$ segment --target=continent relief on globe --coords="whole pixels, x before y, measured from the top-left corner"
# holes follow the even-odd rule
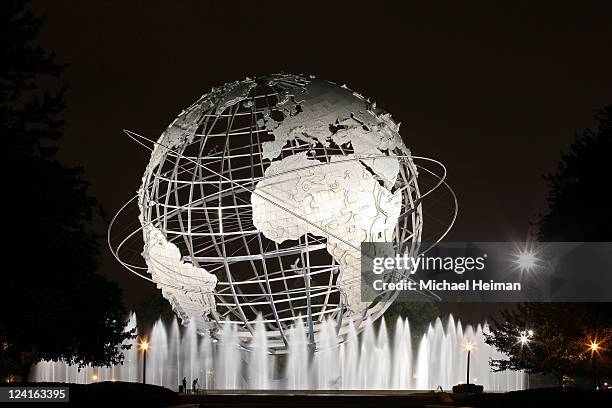
[[[278,104],[265,108],[253,128],[274,138],[260,143],[260,156],[265,176],[257,182],[251,196],[253,227],[275,243],[298,239],[307,234],[325,238],[327,251],[339,265],[337,287],[344,295],[344,305],[351,313],[358,314],[367,310],[369,304],[360,301],[360,244],[365,241],[376,242],[392,242],[402,207],[402,186],[397,185],[401,162],[411,163],[412,159],[398,132],[399,125],[369,101],[344,86],[313,78],[280,74],[268,77],[267,84],[278,92]],[[152,218],[153,208],[159,205],[150,190],[164,161],[175,159],[185,145],[196,143],[197,130],[209,115],[221,115],[240,104],[253,106],[248,93],[259,85],[256,81],[248,78],[212,90],[179,115],[157,141],[145,173],[139,195],[140,216],[145,242],[144,256],[150,273],[183,321],[195,316],[199,326],[204,327],[204,317],[215,309],[214,293],[218,277],[204,269],[185,261],[178,247],[169,241],[160,221]],[[314,149],[326,148],[325,157],[314,157],[309,151],[292,154],[291,144],[297,141]],[[409,164],[408,177],[416,177],[415,165]]]
[[[357,160],[351,160],[353,155],[332,157],[329,164],[308,158],[305,152],[273,162],[265,171],[265,178],[257,183],[255,191],[251,198],[253,210],[253,225],[269,239],[279,243],[289,240],[296,240],[308,233],[327,238],[326,249],[339,265],[338,287],[345,295],[347,306],[351,311],[358,312],[360,308],[360,296],[361,242],[390,242],[401,210],[401,195],[394,195],[376,181],[370,172]],[[301,215],[296,217],[290,213]]]
[[[392,152],[397,150],[407,157],[411,155],[398,133],[399,125],[394,123],[388,114],[375,114],[376,107],[345,87],[340,87],[327,81],[313,80],[305,86],[304,92],[282,101],[277,108],[284,112],[284,120],[276,121],[268,111],[258,125],[266,127],[274,136],[275,140],[262,143],[263,157],[272,161],[265,171],[264,179],[258,182],[251,198],[254,226],[268,238],[278,243],[288,240],[296,240],[307,233],[327,239],[326,249],[339,265],[338,287],[345,296],[346,307],[353,313],[361,313],[368,305],[360,301],[361,242],[391,242],[401,211],[402,194],[392,194],[400,168],[399,157]],[[327,163],[308,156],[305,152],[279,159],[283,148],[294,139],[309,142],[312,146],[323,145],[328,147],[332,144],[352,150],[352,154],[331,156]]]

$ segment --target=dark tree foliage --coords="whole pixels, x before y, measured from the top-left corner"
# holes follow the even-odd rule
[[[490,361],[494,370],[525,370],[532,373],[553,374],[558,380],[593,374],[592,354],[588,350],[589,341],[599,341],[602,346],[595,357],[598,364],[595,369],[598,375],[612,375],[612,306],[606,303],[532,303],[519,305],[514,309],[505,311],[500,319],[493,319],[485,341],[510,356],[506,359]],[[549,211],[539,222],[539,238],[543,241],[579,241],[592,242],[612,240],[612,219],[607,191],[609,180],[609,157],[612,152],[612,104],[596,111],[597,128],[579,133],[569,152],[563,154],[556,172],[547,176],[549,191],[548,199]],[[519,340],[520,330],[534,329],[534,337],[522,348]]]
[[[54,53],[48,53],[39,47],[32,46],[32,42],[36,37],[44,21],[43,17],[35,17],[31,11],[27,1],[9,0],[0,3],[0,119],[3,140],[7,153],[19,157],[41,156],[50,157],[56,151],[47,142],[61,140],[64,122],[58,115],[65,109],[63,100],[67,85],[57,81],[67,66],[56,63]],[[41,81],[52,83],[56,89],[40,86]]]
[[[612,241],[612,223],[611,204],[609,198],[610,172],[610,156],[612,152],[612,105],[596,110],[595,117],[598,123],[597,128],[584,130],[578,134],[568,153],[563,153],[557,171],[545,177],[549,188],[548,199],[548,213],[542,217],[539,223],[540,239],[544,241]]]
[[[127,322],[119,288],[96,273],[100,237],[92,229],[91,225],[99,211],[97,202],[90,194],[81,169],[64,165],[55,158],[55,142],[61,139],[65,123],[60,116],[64,108],[64,94],[67,89],[60,77],[66,66],[55,63],[55,56],[32,44],[44,20],[33,15],[28,1],[0,1],[0,131],[5,150],[5,176],[3,180],[5,210],[3,219],[4,265],[0,290],[0,373],[7,373],[13,365],[20,367],[22,380],[27,381],[31,365],[43,359],[53,360],[64,359],[72,363],[102,365],[118,362],[123,358],[117,346],[132,335],[125,331]]]
[[[597,369],[599,373],[608,374],[612,373],[612,348],[608,347],[612,338],[612,312],[601,304],[567,303],[531,303],[518,305],[515,309],[502,312],[501,318],[492,320],[490,333],[485,334],[487,343],[508,354],[508,359],[495,360],[491,362],[494,371],[511,370],[525,370],[530,373],[553,374],[560,382],[565,378],[574,378],[581,375],[592,375],[592,354],[589,349],[590,341],[598,341],[602,346],[597,355]],[[525,345],[520,342],[521,331],[533,330],[533,334]]]

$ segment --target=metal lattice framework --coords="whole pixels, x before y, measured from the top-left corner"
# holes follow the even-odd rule
[[[145,246],[144,255],[147,271],[184,322],[195,318],[200,331],[217,330],[228,324],[239,324],[241,338],[247,339],[252,336],[257,321],[267,326],[269,348],[283,350],[287,343],[287,331],[301,318],[307,321],[313,346],[316,342],[319,323],[328,319],[336,320],[339,335],[345,334],[350,321],[359,329],[366,321],[379,318],[396,294],[388,292],[372,304],[357,300],[360,280],[348,272],[349,267],[331,254],[330,242],[346,251],[359,250],[358,243],[330,227],[338,223],[338,215],[314,219],[299,202],[290,205],[282,196],[287,189],[284,185],[310,187],[305,176],[322,178],[358,167],[372,180],[379,197],[390,197],[375,205],[380,207],[394,199],[397,207],[397,220],[391,228],[379,229],[378,240],[392,242],[397,251],[418,254],[423,223],[421,195],[417,181],[417,167],[397,132],[399,126],[386,114],[358,94],[330,82],[290,75],[275,75],[263,78],[248,79],[213,89],[180,115],[153,145],[152,154],[137,197]],[[295,239],[277,239],[253,220],[269,216],[272,222],[296,222],[306,232]],[[273,174],[268,170],[273,163],[303,155],[309,166],[288,168]],[[334,194],[319,191],[308,196],[321,200],[323,209],[335,206]],[[121,246],[137,232],[133,232],[113,251],[118,259]],[[345,144],[333,138],[340,134],[352,137]],[[387,162],[396,174],[385,178]],[[366,137],[378,143],[364,148]],[[120,261],[133,272],[140,267]],[[136,140],[144,140],[142,136],[127,131]],[[328,205],[321,198],[330,196]],[[282,129],[286,123],[291,130]]]

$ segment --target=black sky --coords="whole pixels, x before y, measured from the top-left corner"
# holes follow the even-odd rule
[[[56,50],[59,61],[71,63],[65,77],[71,88],[66,100],[68,126],[59,150],[62,161],[83,166],[93,192],[108,212],[114,212],[137,191],[149,154],[121,133],[124,127],[155,139],[183,108],[214,86],[249,76],[278,72],[305,73],[344,84],[376,101],[402,123],[401,134],[414,154],[433,157],[447,164],[450,182],[459,197],[460,215],[449,240],[496,240],[523,239],[530,219],[545,208],[545,185],[541,175],[555,169],[561,150],[568,147],[576,130],[593,125],[592,110],[612,101],[612,3],[608,1],[552,2],[437,2],[389,1],[348,2],[178,1],[53,1],[34,1],[34,11],[47,14],[48,20],[39,39],[44,48]],[[105,249],[101,271],[122,285],[128,306],[138,302],[154,291],[120,267]]]

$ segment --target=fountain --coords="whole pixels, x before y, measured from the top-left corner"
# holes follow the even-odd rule
[[[470,382],[482,384],[487,391],[502,391],[524,389],[526,376],[521,372],[491,372],[488,363],[490,358],[500,358],[504,355],[484,343],[483,326],[464,326],[450,315],[444,325],[440,318],[431,323],[414,348],[409,321],[399,318],[393,324],[392,338],[383,319],[377,330],[372,323],[360,334],[351,326],[346,341],[338,345],[334,322],[324,322],[319,334],[318,351],[311,357],[308,351],[307,332],[301,319],[289,333],[287,354],[278,355],[269,353],[264,324],[259,320],[256,324],[252,343],[247,350],[240,341],[236,325],[227,321],[218,339],[198,335],[194,324],[181,328],[175,318],[168,326],[159,320],[154,324],[149,337],[151,348],[149,352],[146,382],[176,390],[184,376],[190,385],[194,379],[199,378],[199,388],[220,390],[257,389],[316,390],[432,390],[440,386],[446,391],[458,383],[465,382],[466,356],[462,346],[468,342],[476,344],[472,353]],[[86,383],[98,381],[142,381],[142,360],[137,347],[137,339],[132,339],[130,350],[125,351],[124,364],[107,367],[85,367],[79,370],[77,366],[62,362],[44,361],[35,366],[33,377],[35,381]],[[128,327],[136,327],[136,316],[132,314]]]

